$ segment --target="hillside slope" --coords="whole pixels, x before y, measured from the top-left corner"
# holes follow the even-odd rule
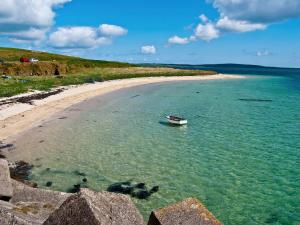
[[[66,74],[73,74],[85,72],[90,69],[97,68],[121,68],[134,66],[127,63],[115,62],[96,60],[92,60],[75,57],[43,52],[12,48],[0,48],[0,62],[2,62],[0,65],[0,75],[37,76],[57,75]],[[36,63],[20,63],[19,61],[21,57],[32,58],[36,58],[40,61]]]
[[[74,64],[83,66],[96,67],[127,67],[131,65],[127,63],[125,63],[108,61],[84,59],[79,57],[69,56],[51,53],[36,51],[22,49],[12,48],[4,48],[0,47],[0,60],[2,60],[5,62],[19,62],[20,57],[36,58],[40,60],[41,61],[54,61],[62,63]]]
[[[187,76],[208,75],[217,74],[213,71],[187,70],[182,70],[170,68],[146,68],[126,63],[84,59],[80,58],[41,52],[32,51],[20,49],[0,48],[0,60],[3,60],[0,64],[0,97],[7,97],[33,90],[49,90],[54,87],[87,83],[118,79],[142,77],[167,76]],[[39,62],[31,63],[22,63],[17,61],[22,57],[35,58],[40,60]]]

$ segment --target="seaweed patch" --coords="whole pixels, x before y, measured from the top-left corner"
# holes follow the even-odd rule
[[[126,182],[118,182],[111,185],[107,188],[107,191],[110,192],[126,194],[130,195],[133,197],[140,199],[147,199],[153,194],[159,191],[159,186],[156,186],[152,187],[149,191],[145,183],[141,183],[133,184],[129,181],[124,181]]]
[[[241,98],[238,100],[242,101],[255,102],[273,102],[273,100],[269,99],[247,99]]]

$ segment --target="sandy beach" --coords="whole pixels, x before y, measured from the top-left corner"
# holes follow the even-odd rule
[[[219,75],[202,76],[168,77],[159,77],[137,78],[117,80],[96,83],[94,84],[88,84],[76,86],[66,86],[64,91],[41,100],[36,100],[31,104],[16,103],[0,106],[0,140],[4,140],[21,133],[29,129],[42,123],[46,119],[58,112],[70,106],[96,96],[104,94],[124,88],[128,88],[140,85],[155,83],[175,81],[211,80],[220,79],[238,79],[243,78],[243,76],[235,75],[229,75],[217,74]]]

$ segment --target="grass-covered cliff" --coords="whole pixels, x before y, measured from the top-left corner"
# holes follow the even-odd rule
[[[188,70],[181,70],[169,68],[154,68],[142,67],[126,63],[96,60],[82,59],[82,58],[28,50],[9,48],[0,48],[0,74],[2,78],[0,76],[0,97],[6,97],[30,91],[31,90],[48,90],[54,87],[78,84],[109,80],[139,77],[162,76],[185,76],[208,75],[216,74],[212,71]],[[20,57],[35,58],[39,59],[39,62],[31,63],[23,63],[19,62]]]

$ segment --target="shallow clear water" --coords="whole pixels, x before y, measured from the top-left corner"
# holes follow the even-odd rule
[[[48,121],[43,126],[26,133],[16,141],[16,147],[22,150],[17,157],[31,162],[36,166],[33,171],[32,179],[44,187],[47,181],[53,181],[52,189],[65,190],[82,179],[75,171],[85,172],[89,187],[95,190],[104,190],[112,183],[122,181],[144,182],[149,186],[159,185],[160,190],[148,200],[134,200],[146,219],[151,210],[188,197],[195,197],[201,200],[214,215],[226,225],[263,224],[273,224],[300,225],[300,91],[294,78],[277,77],[251,76],[246,79],[163,83],[126,89],[93,99],[71,107]],[[189,121],[188,127],[173,127],[166,124],[163,116],[168,114],[184,115]],[[263,99],[274,100],[269,102],[241,101],[240,98]]]

